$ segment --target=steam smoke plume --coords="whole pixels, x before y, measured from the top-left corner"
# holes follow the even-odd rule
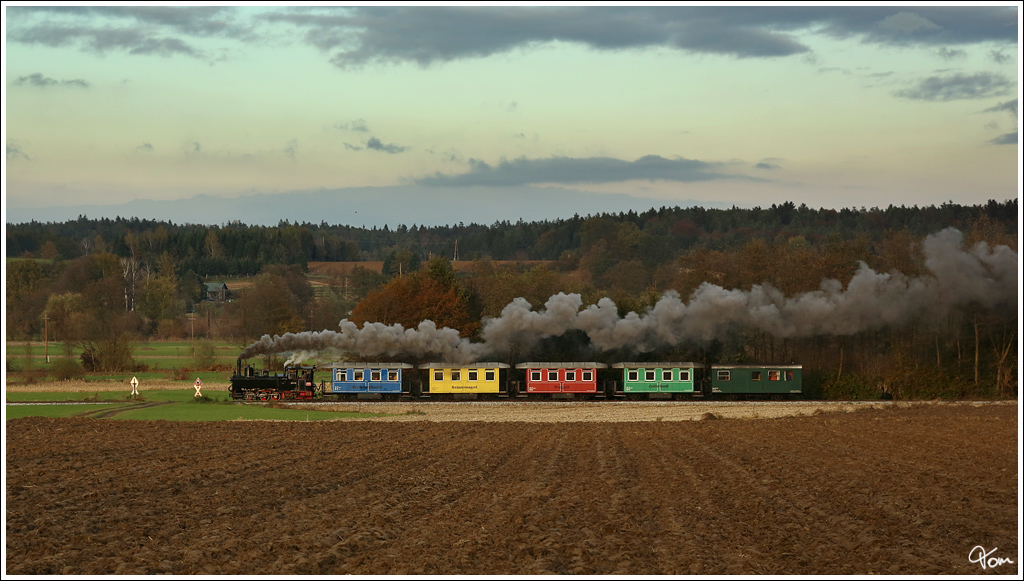
[[[575,330],[586,333],[594,347],[602,351],[630,347],[642,352],[691,340],[708,340],[722,337],[733,326],[757,329],[779,337],[793,338],[826,335],[848,335],[889,326],[900,326],[926,315],[941,316],[955,305],[975,302],[988,308],[1004,303],[1016,304],[1018,274],[1017,253],[1004,245],[991,250],[984,241],[968,251],[962,250],[962,233],[950,227],[924,240],[925,264],[932,276],[908,277],[898,272],[876,273],[863,262],[844,290],[841,282],[831,279],[822,280],[819,290],[788,297],[769,285],[754,285],[749,291],[725,288],[704,282],[685,303],[675,291],[667,291],[651,309],[641,315],[631,312],[620,318],[615,304],[606,297],[583,309],[581,295],[560,293],[549,298],[542,310],[534,311],[526,300],[519,297],[508,304],[497,318],[484,320],[482,342],[472,343],[450,328],[438,329],[432,321],[422,321],[416,329],[367,322],[361,329],[347,319],[340,322],[340,332],[327,331],[265,336],[245,349],[241,357],[303,351],[303,356],[326,351],[349,352],[364,357],[404,355],[419,359],[431,354],[449,362],[466,363],[509,352],[510,348],[529,349],[541,340]]]

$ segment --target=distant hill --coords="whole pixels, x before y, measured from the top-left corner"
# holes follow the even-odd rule
[[[250,194],[231,197],[201,195],[181,200],[137,200],[123,204],[105,205],[94,204],[38,208],[8,207],[6,222],[12,224],[28,222],[60,222],[77,219],[81,214],[92,219],[121,217],[160,220],[183,224],[215,225],[238,221],[250,225],[277,226],[281,221],[336,224],[367,228],[389,226],[478,224],[489,225],[496,222],[539,221],[633,210],[642,211],[663,206],[683,206],[724,207],[728,205],[686,200],[663,200],[633,197],[622,194],[603,194],[556,188],[524,187],[498,188],[476,187],[445,188],[445,187],[404,186],[327,189],[270,194]]]

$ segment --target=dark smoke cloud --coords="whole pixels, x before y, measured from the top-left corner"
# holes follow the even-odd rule
[[[242,352],[241,357],[246,358],[260,355],[293,352],[317,353],[324,352],[347,352],[367,357],[392,356],[404,355],[419,358],[429,355],[438,355],[448,361],[472,361],[484,352],[479,344],[473,344],[459,336],[459,331],[447,327],[438,329],[432,321],[423,321],[416,328],[405,329],[399,324],[366,323],[361,329],[352,321],[342,320],[340,324],[341,332],[326,330],[319,332],[287,333],[280,336],[265,335]]]
[[[819,290],[788,297],[769,285],[754,285],[750,290],[728,289],[704,282],[685,303],[675,291],[668,291],[648,312],[620,317],[615,303],[606,297],[585,308],[579,294],[559,293],[549,298],[542,309],[535,312],[526,300],[518,297],[505,307],[499,317],[485,320],[480,343],[472,343],[450,328],[438,329],[432,321],[423,321],[415,330],[369,322],[360,329],[347,319],[340,322],[341,331],[312,332],[274,336],[267,335],[244,350],[242,358],[288,352],[306,355],[327,351],[348,352],[363,357],[381,356],[438,357],[446,361],[466,363],[509,352],[514,347],[522,353],[546,338],[559,336],[570,331],[583,331],[597,350],[632,349],[642,352],[691,341],[721,338],[728,330],[738,327],[756,329],[784,338],[845,335],[909,323],[925,316],[941,316],[958,304],[976,303],[988,308],[1016,301],[1018,276],[1017,253],[1004,245],[991,250],[985,242],[963,251],[961,232],[950,228],[926,238],[923,245],[930,276],[908,277],[898,272],[878,273],[863,263],[845,288],[839,280],[823,279]]]

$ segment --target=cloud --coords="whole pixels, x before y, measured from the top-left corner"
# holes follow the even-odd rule
[[[303,33],[306,42],[330,54],[331,62],[342,68],[374,63],[414,62],[423,66],[465,58],[478,58],[555,41],[581,44],[598,50],[624,50],[660,47],[702,54],[716,54],[744,58],[782,57],[809,53],[810,48],[794,35],[808,31],[842,39],[853,37],[865,42],[893,45],[953,45],[982,42],[1017,42],[1015,7],[916,7],[910,10],[887,6],[775,7],[658,6],[654,7],[517,7],[459,8],[361,7],[342,10],[285,10],[266,15],[267,22],[290,24]]]
[[[728,15],[663,8],[618,8],[510,7],[466,8],[364,7],[345,10],[283,11],[265,16],[271,23],[291,25],[303,32],[306,42],[330,54],[331,63],[343,68],[373,63],[415,62],[423,66],[465,58],[477,58],[556,41],[581,44],[600,50],[640,49],[660,46],[696,52],[746,57],[788,56],[809,51],[807,47],[790,36],[765,29],[752,28],[738,29],[730,25]]]
[[[988,142],[997,145],[1018,145],[1018,132],[1013,132],[1002,135],[991,140]]]
[[[75,46],[86,52],[90,52],[102,55],[112,51],[123,51],[132,55],[153,55],[166,57],[182,55],[198,58],[206,58],[206,54],[192,45],[178,38],[160,37],[141,30],[125,28],[100,28],[76,26],[40,26],[29,30],[15,31],[9,35],[10,40],[28,44],[39,44],[52,47]]]
[[[989,58],[998,64],[1004,64],[1008,62],[1012,59],[1012,56],[1004,53],[1003,50],[991,50],[988,54]]]
[[[155,148],[149,142],[145,142],[135,148],[135,153],[147,153],[155,151]]]
[[[423,151],[432,155],[436,155],[441,157],[441,159],[447,162],[462,162],[463,158],[457,150],[451,149],[447,151],[439,151],[434,148],[428,148]]]
[[[950,49],[946,47],[941,47],[935,52],[939,57],[945,60],[961,59],[966,58],[967,54],[966,51],[959,49]]]
[[[26,7],[21,9],[26,12],[49,15],[51,17],[65,17],[77,19],[92,17],[109,21],[128,21],[142,25],[163,27],[177,32],[203,37],[208,36],[241,36],[240,32],[246,28],[235,23],[234,18],[238,13],[234,8],[209,6],[176,7],[172,6],[107,6],[57,7]]]
[[[409,146],[402,146],[395,144],[384,144],[377,138],[371,136],[368,140],[364,147],[350,144],[351,143],[344,143],[345,148],[353,151],[374,150],[394,154],[400,153],[409,149]]]
[[[243,22],[234,8],[195,6],[189,7],[155,6],[122,7],[118,6],[76,7],[45,6],[37,7],[24,6],[7,8],[8,41],[54,47],[71,47],[83,51],[102,55],[112,52],[121,52],[132,55],[185,56],[211,61],[216,60],[209,51],[198,48],[195,39],[218,38],[236,40],[251,40],[255,38],[251,24]]]
[[[349,122],[339,122],[332,125],[332,128],[336,130],[362,132],[368,132],[369,130],[365,120],[360,118],[361,119],[356,119]]]
[[[898,35],[912,35],[915,33],[923,31],[936,31],[943,28],[926,18],[915,13],[907,12],[899,12],[880,21],[877,26],[888,33]]]
[[[287,156],[293,160],[296,158],[297,152],[297,140],[292,138],[287,144],[283,151]]]
[[[792,12],[806,18],[814,18],[816,23],[822,26],[821,32],[837,38],[858,37],[864,42],[903,46],[924,45],[937,46],[992,42],[1016,43],[1017,31],[1017,8],[1009,6],[985,7],[981,8],[948,6],[942,7],[916,6],[909,10],[905,7],[893,6],[848,6],[824,7],[792,8]]]
[[[777,164],[765,162],[760,162],[754,166],[755,169],[770,170],[774,170],[779,169],[782,167]]]
[[[81,88],[87,88],[92,85],[83,79],[59,80],[44,76],[40,73],[34,73],[30,75],[19,77],[14,83],[19,86],[28,85],[43,88],[58,86],[74,87]]]
[[[207,6],[95,6],[91,7],[23,6],[7,8],[8,41],[71,48],[94,53],[121,52],[135,55],[184,56],[214,61],[204,41],[215,40],[234,43],[291,43],[296,38],[326,53],[331,63],[343,68],[376,63],[416,63],[423,66],[468,58],[480,58],[554,42],[573,43],[599,50],[617,51],[656,48],[740,58],[771,58],[813,54],[798,35],[813,34],[884,45],[945,47],[974,43],[1017,43],[1017,8],[1013,6],[908,6],[870,6],[555,6],[484,6],[462,7],[352,6],[251,9],[247,7]]]
[[[852,71],[850,69],[842,67],[822,67],[817,70],[817,74],[823,74],[833,72],[837,72],[846,75],[852,74]]]
[[[27,161],[31,161],[28,155],[24,152],[20,146],[10,143],[6,143],[6,160],[13,160],[21,158],[25,159]]]
[[[1018,99],[1013,99],[1013,100],[1004,102],[984,110],[982,112],[1000,112],[1005,111],[1010,113],[1014,118],[1018,118]]]
[[[1008,93],[1015,85],[1004,76],[990,73],[964,74],[960,73],[945,77],[930,77],[921,81],[915,86],[893,92],[893,96],[910,99],[932,101],[945,101],[965,99],[981,99]]]
[[[193,141],[188,143],[191,148],[191,152],[196,153],[200,153],[201,151],[201,144],[197,142]]]
[[[495,167],[474,158],[469,161],[470,169],[467,173],[453,175],[437,174],[416,180],[419,185],[436,186],[513,186],[550,183],[597,183],[636,180],[661,180],[691,182],[721,179],[754,179],[746,176],[719,173],[710,171],[716,164],[683,158],[668,159],[655,155],[647,155],[632,162],[618,159],[602,157],[582,158],[556,157],[537,159],[519,158],[511,161],[503,160]]]
[[[383,144],[377,137],[370,137],[366,145],[366,149],[370,149],[395,154],[400,153],[410,148],[406,146],[401,146],[394,144]]]

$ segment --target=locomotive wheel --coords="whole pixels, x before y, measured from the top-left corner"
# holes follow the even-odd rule
[[[259,396],[260,400],[263,401],[268,401],[269,397],[267,393],[261,393]]]

